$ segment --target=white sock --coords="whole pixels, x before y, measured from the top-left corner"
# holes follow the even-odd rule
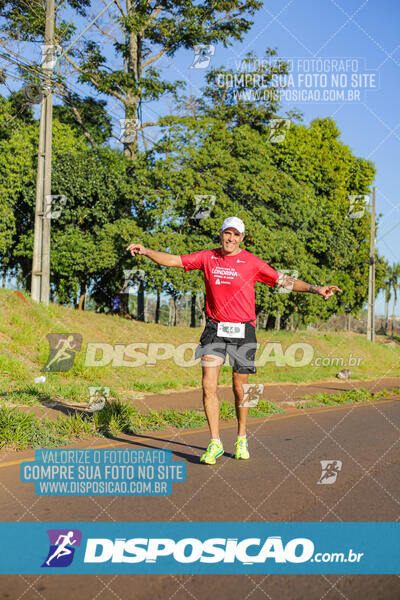
[[[239,436],[238,434],[237,439],[246,439],[246,435],[242,436]]]
[[[219,445],[221,442],[221,440],[219,439],[213,438],[212,437],[210,441],[214,441],[218,443]]]

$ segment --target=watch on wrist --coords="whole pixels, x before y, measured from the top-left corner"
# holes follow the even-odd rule
[[[309,292],[312,293],[313,293],[313,288],[317,287],[316,284],[311,284],[309,288]]]

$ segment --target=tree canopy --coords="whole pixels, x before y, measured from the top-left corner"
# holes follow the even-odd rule
[[[271,136],[272,121],[281,117],[274,79],[288,70],[274,49],[266,49],[264,62],[250,52],[243,60],[241,70],[213,66],[205,71],[204,86],[198,99],[184,96],[184,82],[167,78],[159,65],[163,56],[173,57],[178,50],[229,45],[243,38],[262,3],[257,0],[225,2],[136,2],[128,1],[124,7],[118,1],[96,25],[92,36],[79,43],[58,62],[52,78],[57,101],[53,112],[53,135],[51,249],[51,287],[53,301],[80,304],[88,289],[96,305],[102,309],[126,284],[126,271],[131,271],[130,280],[138,283],[143,305],[143,293],[168,294],[175,300],[188,293],[204,292],[202,273],[164,268],[138,256],[134,261],[124,249],[133,240],[156,249],[181,254],[218,246],[220,225],[228,215],[238,215],[246,224],[244,247],[281,271],[296,273],[298,278],[318,284],[338,284],[345,292],[325,303],[308,294],[287,294],[256,284],[257,314],[289,316],[296,312],[306,324],[345,311],[358,311],[366,301],[368,281],[370,212],[364,205],[358,219],[351,213],[350,198],[368,195],[376,172],[373,163],[355,155],[340,138],[340,131],[332,118],[319,118],[304,126],[298,113],[290,112],[285,115],[288,127],[279,138]],[[26,289],[30,289],[39,122],[22,91],[0,98],[0,259],[4,273],[14,274]],[[44,38],[44,7],[15,1],[0,3],[1,30],[11,39],[32,44]],[[78,31],[76,18],[88,16],[89,0],[61,0],[56,7],[55,42],[65,48]],[[172,94],[183,117],[172,110],[152,123],[143,120],[143,106]],[[135,122],[132,135],[116,148],[113,127],[115,116],[110,100],[119,104],[124,118]],[[25,84],[41,86],[43,72],[38,61],[30,66],[17,61]],[[384,288],[389,267],[377,252],[376,290]],[[155,124],[161,135],[157,142],[148,145],[144,131]],[[104,49],[104,41],[111,39],[115,53],[114,59]],[[139,144],[138,132],[142,132],[144,144]]]

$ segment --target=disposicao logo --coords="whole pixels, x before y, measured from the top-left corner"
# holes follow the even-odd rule
[[[76,546],[80,546],[82,538],[82,534],[80,530],[56,529],[46,531],[49,537],[50,545],[49,551],[44,563],[40,566],[45,567],[67,567],[72,563]]]
[[[263,563],[269,558],[278,563],[302,563],[310,560],[314,552],[314,545],[312,541],[306,538],[294,538],[284,545],[280,536],[270,536],[264,542],[259,538],[249,538],[239,541],[235,538],[212,538],[202,541],[196,538],[184,538],[177,541],[167,538],[134,538],[130,539],[120,538],[113,540],[105,538],[91,538],[87,540],[84,563],[105,563],[111,560],[114,563],[156,563],[158,558],[170,556],[179,563],[227,563],[241,562],[246,565],[258,563]]]

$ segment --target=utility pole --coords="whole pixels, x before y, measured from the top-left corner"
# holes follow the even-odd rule
[[[54,32],[54,0],[47,0],[46,7],[45,37],[44,41],[45,45],[42,54],[42,68],[44,73],[43,86],[43,93],[41,107],[37,178],[34,235],[34,242],[31,291],[33,300],[48,305],[50,292],[50,233],[51,201],[51,177],[52,143],[52,70],[55,65]]]
[[[372,196],[371,226],[370,233],[370,250],[369,273],[368,302],[367,331],[367,339],[375,343],[375,187],[373,187]]]
[[[44,75],[43,82],[43,93],[41,107],[37,178],[34,235],[34,245],[32,267],[32,273],[31,294],[34,301],[49,305],[50,287],[50,230],[51,208],[51,173],[52,151],[52,72],[57,63],[116,0],[111,0],[66,49],[57,57],[54,42],[54,0],[46,0],[46,14],[44,48],[42,54],[42,67]]]

